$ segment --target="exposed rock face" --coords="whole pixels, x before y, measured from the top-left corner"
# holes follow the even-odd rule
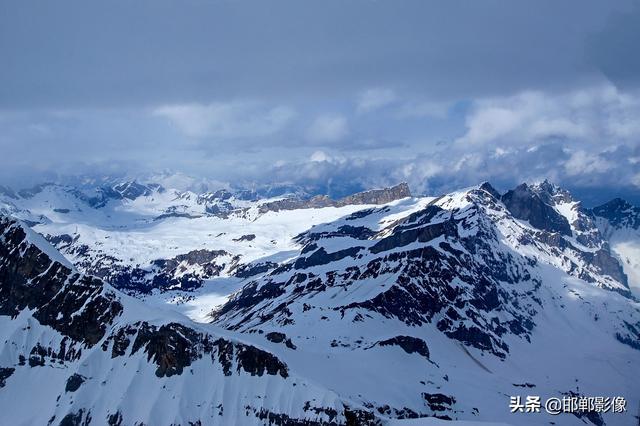
[[[86,377],[76,373],[69,377],[69,378],[66,383],[65,390],[65,392],[76,392],[85,381]]]
[[[338,200],[337,205],[350,205],[373,204],[385,204],[393,201],[411,196],[410,189],[406,183],[401,183],[392,187],[388,188],[372,190],[359,193]]]
[[[28,242],[23,227],[3,216],[0,220],[0,233],[3,237],[3,242],[0,246],[0,259],[4,259],[0,266],[0,315],[15,316],[27,308],[33,311],[33,315],[41,324],[50,326],[74,341],[93,346],[102,340],[108,328],[123,311],[123,307],[116,293],[108,290],[100,280],[79,274],[52,260],[36,246]],[[132,354],[143,348],[152,362],[159,366],[156,373],[159,377],[181,374],[184,368],[207,353],[223,364],[225,374],[231,374],[232,361],[235,357],[237,368],[253,375],[272,374],[287,377],[287,367],[273,355],[250,346],[233,343],[224,339],[215,339],[177,323],[171,323],[159,327],[143,322],[117,329],[102,343],[102,349],[106,351],[111,348],[112,356],[123,356],[129,348],[131,338],[135,336],[131,349]],[[45,357],[60,359],[50,348],[37,347],[29,357],[37,364],[44,364]],[[208,260],[211,253],[195,253],[191,259]],[[72,378],[69,387],[74,388],[79,378]]]
[[[212,362],[220,364],[226,376],[231,376],[235,365],[236,372],[243,371],[251,375],[278,375],[284,378],[288,377],[288,367],[273,355],[252,346],[232,342],[228,340],[201,333],[179,323],[170,323],[159,327],[143,322],[137,322],[118,331],[105,340],[102,346],[103,351],[111,352],[112,358],[134,354],[140,350],[145,352],[149,361],[154,363],[157,367],[155,374],[159,377],[167,377],[183,374],[184,368],[191,365],[195,361],[208,355]]]
[[[0,388],[4,387],[6,383],[6,379],[7,379],[15,372],[15,368],[0,368]]]
[[[151,263],[155,268],[153,275],[152,287],[161,289],[174,288],[190,289],[200,286],[203,280],[218,276],[224,269],[237,263],[238,259],[231,256],[231,254],[223,250],[194,250],[167,260],[160,259]]]
[[[493,197],[496,199],[500,199],[501,197],[500,193],[488,182],[484,181],[479,187],[479,189],[487,192]]]
[[[329,252],[317,243],[332,239],[336,235],[374,234],[372,230],[351,232],[359,227],[338,228],[338,232],[308,233],[299,237],[300,241],[309,241],[298,258],[292,261],[293,269],[277,268],[261,282],[248,285],[213,315],[224,324],[228,314],[235,318],[227,326],[244,330],[268,321],[283,325],[292,320],[291,315],[300,299],[341,287],[355,291],[367,282],[393,276],[395,281],[372,298],[333,307],[344,316],[348,312],[376,312],[388,318],[396,318],[409,325],[417,326],[437,320],[437,328],[447,336],[504,358],[510,349],[503,339],[506,334],[514,334],[527,339],[534,325],[533,315],[540,307],[539,302],[523,296],[540,285],[529,269],[528,261],[514,258],[508,251],[496,251],[496,235],[489,218],[482,213],[484,202],[496,206],[498,201],[485,191],[477,190],[469,193],[470,207],[454,214],[437,205],[431,205],[382,231],[362,245]],[[313,267],[329,265],[347,258],[350,266],[317,275]],[[463,317],[474,317],[474,322],[460,322]],[[509,319],[491,312],[506,312]],[[498,282],[513,283],[507,289]],[[470,236],[466,228],[475,230]],[[441,241],[432,247],[431,241]],[[401,343],[410,345],[406,339]]]
[[[576,276],[589,282],[595,282],[594,275],[607,275],[625,287],[615,290],[629,296],[627,277],[620,263],[611,253],[608,245],[596,223],[594,213],[582,207],[580,203],[574,200],[568,192],[548,182],[548,181],[533,185],[523,184],[501,196],[501,200],[513,216],[519,219],[528,221],[532,226],[541,231],[531,238],[541,241],[550,247],[555,256],[562,256],[562,252],[571,251],[583,264],[579,267],[573,260],[568,259]],[[590,249],[591,250],[581,250],[579,244]],[[484,189],[495,194],[493,188]]]
[[[327,253],[324,248],[319,248],[307,257],[301,257],[296,260],[294,267],[297,269],[303,269],[315,266],[327,264],[345,258],[355,256],[364,247],[358,247],[356,246],[341,250],[331,253]]]
[[[239,278],[247,278],[262,274],[274,269],[279,266],[277,263],[267,261],[265,262],[257,262],[246,264],[238,265],[238,267],[233,271],[233,275]]]
[[[265,335],[266,339],[270,341],[276,343],[281,343],[285,344],[288,348],[296,350],[296,346],[292,343],[291,339],[286,336],[286,334],[278,332],[270,332]]]
[[[97,279],[82,275],[58,263],[54,262],[36,246],[27,241],[25,230],[15,222],[5,217],[0,217],[0,234],[4,240],[0,247],[0,259],[4,260],[0,266],[0,315],[16,316],[25,308],[32,310],[34,317],[41,323],[49,326],[77,341],[92,345],[100,341],[106,332],[106,328],[122,311],[123,307],[113,292],[105,292],[102,282]]]
[[[392,338],[378,342],[377,345],[382,346],[397,346],[404,350],[407,354],[417,353],[425,358],[429,359],[429,350],[427,344],[422,339],[409,336],[397,336]]]
[[[333,200],[324,195],[316,196],[307,200],[296,198],[287,198],[262,204],[259,209],[261,213],[272,211],[303,209],[309,208],[338,207],[348,205],[385,204],[393,201],[411,196],[410,189],[406,183],[401,183],[390,188],[378,189],[363,192],[351,195],[338,200]]]
[[[334,231],[328,232],[306,232],[296,237],[295,240],[302,244],[307,244],[303,250],[303,253],[310,251],[312,246],[309,243],[320,239],[338,237],[349,237],[361,240],[367,240],[375,236],[375,232],[370,229],[363,226],[358,226],[356,227],[348,225],[342,225]],[[364,215],[360,215],[356,216],[353,214],[346,219],[349,220],[366,216]]]
[[[178,288],[188,290],[200,287],[205,279],[217,277],[225,270],[234,268],[239,260],[239,256],[233,256],[225,250],[214,250],[198,249],[166,259],[157,259],[153,261],[146,267],[129,265],[114,257],[103,253],[92,253],[90,247],[76,243],[77,239],[66,234],[56,236],[47,235],[46,239],[56,247],[77,258],[77,266],[87,273],[102,279],[108,283],[121,290],[133,293],[148,293],[154,289],[165,290]]]
[[[456,402],[456,400],[454,397],[445,395],[440,393],[423,393],[422,396],[428,405],[434,413],[434,417],[441,418],[447,420],[452,420],[449,416],[442,414],[438,414],[436,413],[445,412],[451,410]]]
[[[557,212],[537,193],[533,191],[527,184],[523,184],[510,191],[503,195],[501,199],[513,216],[519,219],[527,221],[533,226],[537,228],[552,232],[557,232],[566,235],[571,235],[571,227],[567,220]]]
[[[624,200],[619,198],[617,198],[593,209],[593,214],[600,217],[607,219],[612,226],[616,228],[625,228],[640,229],[640,207],[633,206]]]

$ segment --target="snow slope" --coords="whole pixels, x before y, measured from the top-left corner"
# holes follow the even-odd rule
[[[51,259],[31,241],[24,226],[6,217],[0,217],[0,259],[0,337],[5,343],[0,350],[0,411],[3,424],[21,425],[40,424],[230,424],[249,425],[262,424],[268,419],[285,424],[300,422],[315,424],[331,420],[343,423],[350,412],[338,395],[303,378],[271,353],[247,343],[239,336],[211,325],[197,324],[170,310],[146,307],[141,301],[125,295],[98,280],[82,275]]]
[[[512,415],[506,408],[509,395],[541,395],[544,399],[573,392],[583,395],[625,395],[631,408],[640,404],[639,372],[640,358],[640,305],[630,297],[627,286],[591,262],[593,251],[571,245],[576,233],[567,233],[566,238],[515,218],[501,201],[483,188],[473,188],[439,197],[411,214],[385,219],[385,207],[312,228],[299,239],[305,245],[300,257],[249,283],[212,313],[216,325],[266,339],[280,332],[272,348],[291,365],[307,371],[311,379],[390,418],[438,415],[453,419],[494,421],[521,424],[583,424],[584,416]],[[604,414],[600,420],[610,424],[636,424],[636,418],[629,414]],[[604,247],[603,242],[593,242],[593,247]]]

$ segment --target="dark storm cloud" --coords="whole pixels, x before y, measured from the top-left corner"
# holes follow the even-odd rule
[[[608,75],[624,77],[625,63],[639,61],[633,36],[637,34],[637,19],[620,14],[624,2],[578,1],[507,2],[491,0],[476,2],[450,1],[418,1],[386,2],[365,0],[309,2],[289,1],[190,1],[36,2],[28,0],[19,2],[3,1],[0,10],[0,105],[6,108],[27,107],[115,106],[185,102],[208,102],[212,99],[234,97],[283,97],[332,96],[370,86],[387,86],[422,92],[440,98],[474,97],[535,88],[561,87],[596,78],[603,67]],[[590,39],[598,50],[591,56],[586,44]]]
[[[640,84],[640,47],[637,42],[640,38],[640,4],[636,2],[631,6],[615,12],[607,21],[603,29],[587,39],[587,56],[604,75],[618,86],[623,88],[636,87]]]

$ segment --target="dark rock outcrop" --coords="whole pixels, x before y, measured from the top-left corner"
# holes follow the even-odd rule
[[[6,379],[7,379],[15,372],[15,368],[0,368],[0,388],[4,387],[6,384]]]
[[[262,204],[258,209],[262,214],[271,211],[290,210],[311,208],[336,207],[351,205],[384,204],[400,199],[411,196],[409,188],[406,183],[401,183],[390,188],[376,189],[357,193],[337,200],[333,200],[325,195],[316,196],[309,199],[293,198],[286,198],[279,200]]]
[[[102,345],[102,350],[107,351],[111,348],[111,354],[112,358],[134,354],[141,350],[147,354],[148,361],[152,362],[157,366],[155,374],[159,377],[169,377],[182,374],[185,368],[189,366],[194,362],[208,356],[211,362],[220,364],[225,375],[233,375],[234,365],[237,373],[243,372],[253,375],[278,375],[284,378],[288,377],[288,367],[274,355],[252,346],[202,333],[179,323],[171,323],[159,326],[152,325],[145,322],[139,322],[134,324],[121,328],[109,336]]]
[[[292,343],[291,339],[286,336],[286,334],[278,332],[270,332],[265,335],[266,339],[270,341],[276,343],[284,343],[286,347],[296,350],[296,346]]]
[[[86,377],[83,376],[79,374],[73,374],[73,375],[69,377],[66,383],[65,388],[65,392],[74,392],[78,390],[82,384],[86,381]]]
[[[371,190],[351,195],[338,200],[337,204],[338,206],[349,205],[375,204],[385,204],[393,201],[411,196],[410,189],[406,183],[401,183],[389,188]]]
[[[407,354],[417,353],[425,358],[429,359],[430,355],[428,347],[424,340],[410,336],[401,336],[403,335],[380,341],[376,344],[379,346],[397,346],[404,350]]]
[[[33,367],[43,366],[48,362],[63,362],[76,359],[79,354],[76,343],[80,342],[90,348],[106,337],[101,346],[102,351],[111,350],[111,357],[124,356],[142,350],[147,354],[149,360],[157,365],[156,374],[159,378],[182,373],[184,368],[205,355],[210,355],[212,361],[220,363],[225,374],[231,376],[234,365],[237,371],[260,376],[264,374],[288,377],[288,367],[275,356],[252,346],[202,333],[182,324],[172,323],[157,326],[143,322],[111,328],[117,318],[122,314],[124,308],[117,293],[98,279],[80,274],[53,260],[37,246],[29,241],[24,228],[18,222],[0,215],[0,260],[0,315],[16,316],[25,309],[31,310],[33,317],[43,325],[50,326],[64,336],[59,349],[37,345],[29,352],[29,365]],[[67,382],[67,390],[72,393],[86,379],[79,375],[72,375]],[[7,377],[14,371],[5,368],[2,373]],[[207,260],[210,254],[200,253]]]
[[[15,316],[25,308],[31,309],[34,317],[42,324],[50,326],[64,335],[92,346],[103,338],[108,325],[122,312],[123,307],[113,292],[105,291],[101,281],[78,273],[57,262],[53,261],[36,246],[29,242],[23,228],[16,222],[5,217],[0,217],[0,234],[5,239],[0,246],[0,257],[3,261],[0,265],[0,315]]]
[[[258,262],[240,265],[233,271],[233,275],[239,278],[247,278],[266,273],[271,270],[275,269],[279,265],[276,263],[268,261],[264,262]]]
[[[565,217],[556,212],[554,208],[548,204],[535,192],[526,184],[522,184],[514,189],[509,191],[501,197],[502,201],[513,216],[516,218],[527,221],[534,227],[551,232],[557,232],[563,235],[570,235],[572,234],[570,225]]]
[[[439,393],[423,393],[422,396],[425,401],[426,405],[435,413],[440,412],[451,410],[456,401],[454,397]],[[436,415],[435,417],[444,418]],[[449,417],[445,419],[451,420]]]
[[[593,208],[592,211],[594,215],[605,218],[613,227],[618,228],[628,227],[635,229],[640,229],[640,208],[632,205],[626,201],[620,198],[616,198],[600,206]]]
[[[307,257],[301,257],[296,260],[295,265],[295,269],[305,269],[314,266],[323,265],[349,257],[354,257],[364,247],[352,247],[332,253],[327,253],[325,249],[321,247]]]

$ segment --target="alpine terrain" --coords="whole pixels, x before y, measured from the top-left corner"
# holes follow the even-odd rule
[[[406,425],[477,424],[638,425],[640,401],[640,209],[619,198],[596,208],[586,208],[567,191],[549,182],[524,183],[502,194],[487,183],[435,197],[412,196],[406,183],[333,199],[298,187],[206,190],[173,189],[164,183],[134,181],[70,185],[44,184],[25,190],[0,189],[0,373],[0,419],[7,425]],[[543,409],[547,397],[625,397],[624,412],[587,410],[551,415]],[[540,412],[510,412],[510,397],[540,396],[544,404]]]

